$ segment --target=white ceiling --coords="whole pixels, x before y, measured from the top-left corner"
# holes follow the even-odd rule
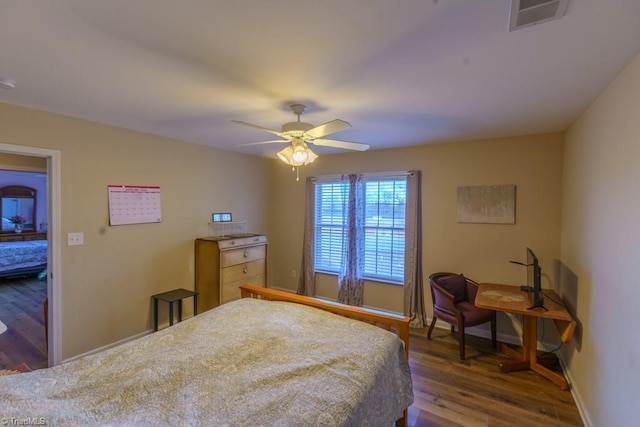
[[[287,105],[295,101],[309,106],[302,119],[317,125],[339,117],[354,126],[330,137],[371,144],[376,149],[438,142],[564,131],[640,50],[640,0],[572,0],[564,18],[512,32],[507,31],[510,0],[188,0],[60,0],[44,2],[33,0],[4,0],[0,2],[0,77],[17,82],[14,90],[0,90],[0,101],[256,155],[271,156],[283,145],[235,147],[239,144],[272,139],[273,135],[229,122],[236,119],[279,130],[280,124],[295,119]],[[318,153],[340,152],[317,148]]]

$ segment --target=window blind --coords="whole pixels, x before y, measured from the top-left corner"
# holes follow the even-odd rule
[[[364,217],[364,278],[401,283],[404,279],[406,176],[364,176],[365,205],[364,211],[356,213]],[[346,237],[345,227],[346,213],[342,205],[348,200],[348,185],[334,180],[326,182],[317,180],[315,186],[315,270],[338,274],[340,267],[343,241]]]

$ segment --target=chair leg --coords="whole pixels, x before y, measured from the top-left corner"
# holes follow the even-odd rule
[[[430,326],[428,330],[427,337],[429,339],[431,339],[432,331],[434,328],[437,321],[437,319],[434,315]]]

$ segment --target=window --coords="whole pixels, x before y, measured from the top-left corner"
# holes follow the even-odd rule
[[[364,278],[400,283],[404,282],[405,220],[406,194],[406,176],[391,176],[377,177],[364,175],[362,190],[364,194],[364,211],[355,213],[363,216],[364,230]],[[315,184],[315,271],[338,273],[340,268],[343,239],[346,235],[345,224],[346,211],[343,207],[349,196],[349,184],[336,181],[324,181],[320,178]]]

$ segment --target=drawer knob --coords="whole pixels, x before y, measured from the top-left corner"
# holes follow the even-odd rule
[[[243,273],[247,273],[248,271],[249,270],[245,267],[244,269],[243,267]]]
[[[244,253],[244,257],[247,258],[249,254],[248,253],[246,250]]]

